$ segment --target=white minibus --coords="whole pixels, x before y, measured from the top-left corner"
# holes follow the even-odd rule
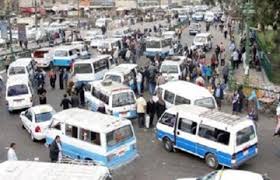
[[[6,180],[67,180],[65,179],[72,180],[111,180],[111,174],[108,168],[103,166],[91,165],[83,165],[87,163],[79,163],[74,164],[41,162],[35,161],[6,161],[0,164],[0,175],[1,179]]]
[[[53,121],[46,133],[46,142],[48,146],[52,143],[56,136],[60,136],[62,147],[62,151],[65,156],[76,159],[92,160],[96,163],[113,169],[120,166],[128,163],[137,156],[136,139],[131,121],[123,119],[118,119],[110,115],[106,115],[101,113],[77,108],[71,108],[73,109],[64,110],[54,115],[52,119]]]
[[[178,105],[166,110],[159,120],[156,126],[156,136],[163,144],[165,149],[170,152],[177,149],[193,154],[201,158],[203,158],[208,166],[215,169],[220,165],[232,168],[236,168],[248,161],[250,159],[257,155],[258,151],[258,140],[255,126],[253,121],[242,117],[221,112],[216,110],[212,110],[202,107],[186,105]]]
[[[72,67],[72,69],[73,81],[76,83],[87,83],[96,80],[101,80],[106,72],[112,67],[110,66],[114,66],[114,64],[110,55],[97,55],[99,56],[89,59],[83,60],[79,60],[75,61]]]
[[[78,52],[75,46],[58,46],[54,51],[53,64],[54,66],[63,67],[71,67],[71,66],[78,57]]]
[[[9,65],[8,71],[7,72],[7,76],[8,78],[12,76],[19,76],[17,75],[25,76],[31,81],[33,80],[34,72],[34,67],[32,63],[32,59],[30,58],[21,58],[17,59]]]
[[[26,76],[20,75],[16,75],[9,77],[6,84],[6,104],[9,112],[10,112],[14,110],[18,110],[31,107],[33,103],[33,98],[32,100],[33,94],[33,90],[31,84],[29,80]]]
[[[217,108],[216,100],[215,99],[211,93],[205,88],[192,83],[185,81],[180,80],[176,81],[170,81],[164,84],[159,86],[157,89],[157,95],[162,97],[166,104],[167,109],[168,108],[175,105],[186,104],[194,105],[208,108],[213,109]]]
[[[174,80],[185,79],[186,75],[187,58],[184,56],[169,56],[161,63],[160,70],[159,70],[166,79],[167,80]]]
[[[123,84],[108,80],[104,80],[106,81],[95,81],[90,83],[90,88],[85,93],[85,98],[87,105],[88,109],[92,110],[93,111],[98,111],[99,106],[100,107],[105,107],[105,112],[114,116],[123,118],[127,118],[132,119],[137,117],[136,108],[136,98],[134,92],[127,86]]]

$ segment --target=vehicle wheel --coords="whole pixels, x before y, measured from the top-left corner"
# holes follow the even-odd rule
[[[165,138],[163,141],[163,144],[166,151],[171,152],[173,151],[173,145],[170,139],[169,138]]]
[[[216,158],[213,154],[210,153],[206,155],[205,160],[206,164],[211,168],[213,169],[217,169],[219,164],[218,163],[217,159]]]
[[[33,135],[34,134],[30,133],[31,137],[31,140],[34,142],[36,142],[36,140]]]

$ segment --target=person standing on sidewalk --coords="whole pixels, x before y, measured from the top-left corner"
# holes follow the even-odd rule
[[[221,106],[224,95],[223,89],[220,83],[219,82],[214,90],[214,93],[213,94],[216,100],[218,107],[219,110],[221,110]]]
[[[17,161],[18,160],[15,150],[16,143],[12,142],[14,143],[11,143],[7,153],[7,160],[10,161]]]
[[[143,128],[144,126],[145,117],[146,109],[147,104],[145,99],[144,99],[142,94],[141,93],[139,97],[136,101],[137,110],[138,118],[138,122],[139,128]]]

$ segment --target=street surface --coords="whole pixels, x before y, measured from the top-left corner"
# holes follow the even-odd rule
[[[165,151],[160,143],[155,138],[154,130],[150,129],[139,129],[136,121],[133,122],[137,137],[138,142],[139,156],[135,161],[118,169],[113,171],[113,178],[117,180],[173,180],[177,178],[198,176],[203,175],[211,171],[204,162],[204,160],[186,153],[179,151],[175,153],[169,153]],[[0,124],[0,162],[7,160],[7,148],[11,142],[16,142],[16,154],[20,160],[32,160],[36,157],[39,157],[40,161],[49,161],[49,152],[42,142],[32,142],[30,136],[26,131],[22,129],[19,117],[19,112],[16,112],[9,114],[5,107],[4,93],[2,94],[0,100]],[[258,123],[259,153],[257,157],[248,162],[239,169],[252,171],[260,173],[267,173],[274,180],[279,179],[280,155],[280,142],[278,138],[272,136],[275,124],[275,118],[264,114],[260,114],[259,122]],[[52,91],[48,84],[47,80],[47,101],[58,111],[62,110],[59,104],[65,91],[56,89]],[[214,37],[213,42],[213,47],[222,41],[226,43],[221,33],[216,31],[211,26],[211,30]],[[186,28],[182,36],[182,44],[187,43],[190,48],[193,37],[189,36]],[[224,105],[221,111],[231,112],[231,105]],[[142,65],[147,63],[147,59],[141,58],[139,64]],[[203,22],[202,32],[206,30]],[[209,57],[213,52],[213,49],[207,56]],[[35,103],[38,104],[38,99]],[[58,81],[56,87],[58,87]]]

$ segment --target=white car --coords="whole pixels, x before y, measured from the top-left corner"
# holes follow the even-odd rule
[[[51,124],[51,120],[53,116],[55,113],[55,111],[52,106],[48,105],[36,105],[38,106],[34,106],[20,113],[20,118],[22,123],[22,127],[27,130],[30,134],[33,141],[37,140],[41,140],[45,139],[45,131],[49,126]]]
[[[248,171],[236,170],[221,170],[217,171],[214,171],[204,176],[193,178],[181,178],[176,180],[238,180],[236,179],[245,180],[270,180],[270,178],[266,176],[268,175],[263,175],[256,173]]]

